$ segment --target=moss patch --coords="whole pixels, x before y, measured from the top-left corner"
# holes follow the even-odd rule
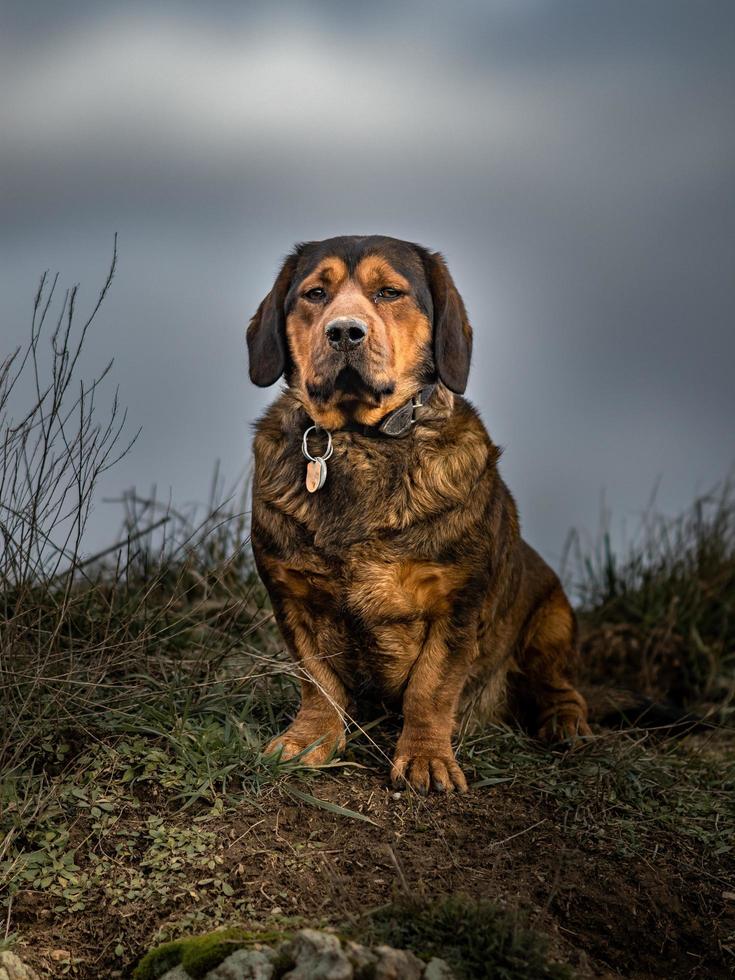
[[[157,947],[144,956],[132,974],[133,980],[155,980],[181,963],[182,953],[184,945],[183,941],[165,943]]]
[[[177,965],[181,965],[194,980],[198,980],[221,964],[227,957],[237,950],[259,943],[273,945],[290,938],[289,934],[280,932],[256,932],[235,928],[216,931],[188,939],[163,944],[153,949],[142,959],[132,975],[133,980],[155,980]]]

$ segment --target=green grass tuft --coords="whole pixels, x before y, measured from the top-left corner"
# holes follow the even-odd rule
[[[425,961],[435,956],[445,959],[461,978],[469,980],[543,980],[569,980],[573,975],[570,967],[549,961],[546,941],[543,936],[520,925],[516,916],[499,908],[487,901],[474,901],[461,895],[432,902],[404,899],[375,914],[372,920],[371,941],[409,949]]]
[[[680,844],[711,859],[735,854],[735,759],[727,733],[719,741],[714,735],[659,743],[649,736],[616,732],[594,737],[574,752],[551,752],[547,747],[513,729],[496,727],[462,742],[463,761],[474,774],[476,787],[505,784],[522,788],[552,803],[567,831],[588,845],[604,840],[621,857],[654,855],[663,835],[676,835]]]
[[[719,708],[721,721],[730,718],[735,691],[735,483],[727,480],[720,488],[696,500],[688,511],[673,519],[653,513],[646,514],[639,538],[622,557],[613,552],[609,534],[604,534],[592,555],[577,548],[575,576],[585,637],[583,663],[590,679],[605,684],[618,684],[658,699],[665,698],[685,707],[708,701]]]

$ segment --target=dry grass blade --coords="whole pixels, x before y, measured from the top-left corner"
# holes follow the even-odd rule
[[[286,786],[285,791],[290,795],[312,806],[315,806],[328,811],[336,815],[358,820],[377,826],[380,826],[376,821],[366,815],[334,803],[328,800],[321,799],[311,794],[298,790],[291,786]]]

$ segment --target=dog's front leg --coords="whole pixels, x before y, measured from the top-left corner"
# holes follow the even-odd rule
[[[267,745],[265,755],[280,751],[282,761],[299,756],[304,765],[320,766],[334,753],[342,750],[345,742],[344,727],[344,714],[348,699],[344,686],[330,664],[330,658],[340,651],[341,639],[328,618],[314,614],[310,609],[308,597],[303,600],[279,595],[277,590],[272,590],[271,595],[275,616],[290,652],[298,667],[301,690],[301,706],[292,724]]]
[[[391,774],[395,786],[409,785],[421,793],[427,793],[431,787],[440,792],[467,791],[467,782],[456,760],[451,742],[458,703],[475,647],[471,640],[456,633],[450,637],[449,622],[438,619],[430,624],[417,658],[411,670],[403,697],[404,726],[396,747]]]

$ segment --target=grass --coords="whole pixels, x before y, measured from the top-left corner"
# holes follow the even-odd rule
[[[735,488],[731,479],[696,500],[686,512],[671,519],[649,510],[643,520],[639,538],[621,558],[611,548],[609,533],[604,533],[595,549],[586,553],[576,546],[575,581],[585,639],[583,658],[589,679],[606,683],[621,683],[636,691],[686,707],[710,703],[721,723],[731,720],[735,695]]]
[[[105,961],[110,975],[123,975],[147,943],[257,918],[258,906],[238,886],[227,830],[245,807],[257,822],[294,806],[349,825],[351,835],[374,833],[380,821],[327,790],[384,773],[385,759],[376,731],[350,738],[347,757],[357,775],[341,768],[317,776],[297,765],[277,766],[260,755],[261,746],[287,722],[296,698],[296,673],[284,654],[265,593],[249,558],[245,483],[227,489],[217,472],[204,511],[181,513],[149,496],[124,495],[122,528],[114,546],[93,557],[82,553],[83,532],[100,474],[128,447],[115,395],[103,423],[98,405],[108,368],[89,382],[78,379],[81,345],[112,280],[115,264],[92,313],[76,331],[76,291],[66,294],[49,332],[55,284],[41,280],[29,344],[0,367],[0,729],[0,946],[33,940],[37,909],[70,946],[78,923],[105,919]],[[460,759],[478,792],[500,792],[537,810],[581,849],[638,861],[654,861],[661,850],[677,854],[682,867],[710,877],[723,892],[733,868],[735,766],[731,727],[735,664],[735,493],[730,482],[675,520],[649,516],[637,546],[621,560],[612,553],[608,536],[592,554],[575,551],[588,682],[625,687],[711,714],[720,727],[678,740],[655,741],[639,731],[609,732],[570,754],[553,753],[513,730],[498,728],[461,742]],[[450,948],[469,975],[520,978],[569,975],[547,958],[542,942],[494,905],[420,900],[370,921],[385,938],[427,952]],[[324,848],[316,838],[289,857],[297,875],[313,874]],[[424,803],[407,798],[405,820],[425,821]],[[291,924],[293,909],[286,909],[274,925]],[[31,405],[21,405],[20,394],[31,391]]]
[[[381,942],[399,948],[408,948],[425,961],[434,956],[447,960],[459,978],[469,980],[533,980],[571,980],[573,974],[569,967],[550,961],[546,942],[543,936],[519,924],[518,917],[487,901],[476,901],[461,895],[433,901],[403,898],[374,916],[371,923],[370,936],[375,943]]]
[[[653,855],[663,835],[675,835],[685,861],[687,854],[735,857],[735,760],[729,754],[730,736],[657,741],[644,733],[602,733],[573,753],[550,753],[545,747],[513,730],[498,727],[463,744],[464,763],[474,770],[477,787],[507,784],[529,791],[535,796],[548,801],[571,835],[590,847],[603,840],[607,849],[621,857]]]

